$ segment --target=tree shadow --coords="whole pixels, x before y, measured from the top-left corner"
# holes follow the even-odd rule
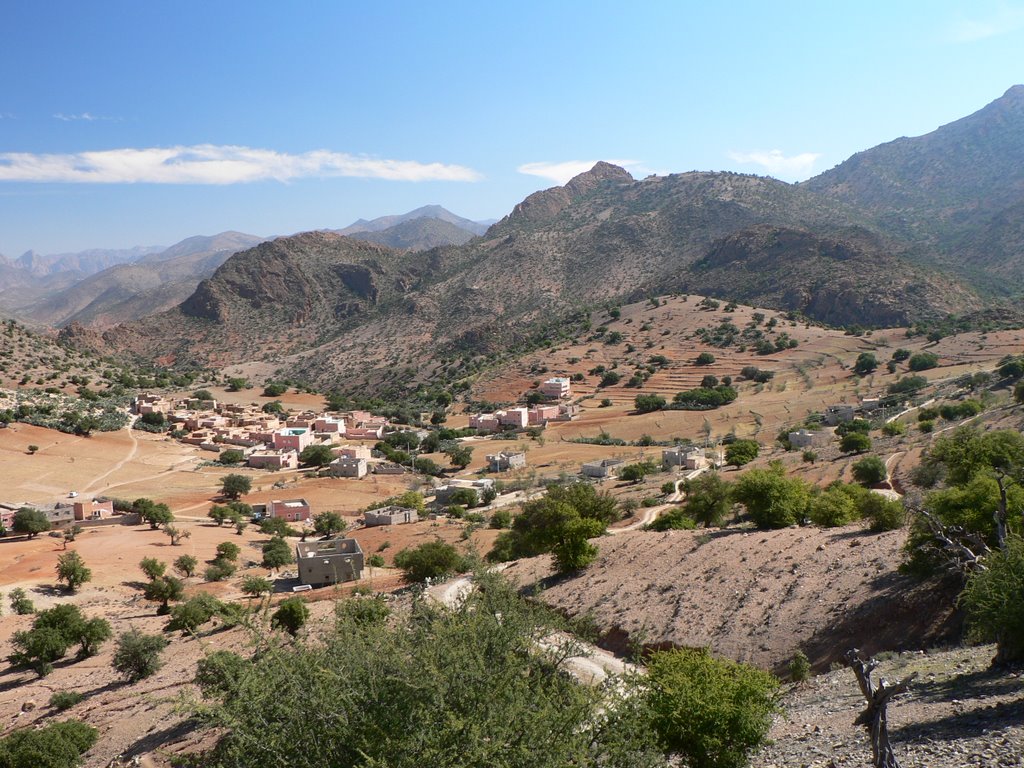
[[[1019,678],[1008,676],[1005,669],[997,668],[989,668],[967,673],[945,680],[920,680],[913,685],[915,698],[933,701],[951,701],[955,699],[961,700],[997,696],[1018,692],[1024,697],[1024,685]],[[1024,705],[1024,698],[1020,702]]]
[[[191,719],[186,719],[174,725],[149,733],[132,744],[122,755],[122,759],[130,759],[150,753],[168,744],[182,739],[196,731],[200,727],[198,721]]]
[[[992,731],[1011,725],[1018,725],[1024,718],[1024,698],[1009,702],[999,702],[992,706],[976,709],[963,713],[956,712],[937,719],[911,723],[890,729],[890,734],[894,742],[912,742],[941,740],[952,741],[987,735]]]

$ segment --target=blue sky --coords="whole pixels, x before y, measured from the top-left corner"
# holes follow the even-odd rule
[[[855,152],[903,135],[918,135],[977,110],[1024,77],[1024,2],[682,2],[324,2],[4,2],[0,5],[0,253],[13,257],[30,248],[45,252],[172,243],[188,236],[234,229],[265,236],[342,225],[435,202],[473,219],[501,217],[530,192],[554,185],[598,158],[625,163],[634,175],[720,169],[769,174],[792,182],[828,169]]]

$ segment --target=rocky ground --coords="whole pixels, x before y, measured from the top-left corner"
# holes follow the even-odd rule
[[[897,699],[888,707],[890,736],[897,756],[903,768],[963,768],[967,766],[1024,766],[1024,669],[1008,670],[991,669],[989,665],[995,651],[993,645],[937,651],[900,653],[885,660],[875,672],[893,681],[917,672],[908,694]],[[871,765],[871,746],[866,730],[853,724],[865,704],[852,671],[842,668],[789,688],[782,703],[786,713],[777,718],[770,735],[774,743],[755,755],[751,768],[825,768]]]

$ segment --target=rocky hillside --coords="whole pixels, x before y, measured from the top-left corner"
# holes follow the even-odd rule
[[[331,343],[290,364],[314,381],[345,381],[354,370],[393,371],[398,358],[415,370],[445,354],[488,353],[523,344],[538,326],[549,326],[585,306],[700,288],[713,295],[803,312],[827,322],[898,323],[955,313],[978,306],[974,293],[935,276],[922,277],[903,257],[904,246],[865,226],[856,211],[800,187],[765,178],[727,173],[689,173],[636,181],[621,168],[601,163],[563,186],[532,194],[483,236],[467,243],[405,254],[330,233],[311,233],[277,240],[233,256],[176,309],[108,332],[107,342],[136,352],[207,364],[274,358]],[[864,273],[886,274],[886,280],[860,280]],[[384,345],[393,355],[378,354]]]
[[[72,323],[101,327],[137,319],[175,307],[193,293],[200,281],[210,276],[232,254],[261,242],[259,237],[236,232],[226,232],[217,235],[192,237],[159,252],[151,253],[132,263],[120,264],[106,269],[47,296],[13,304],[13,310],[25,320],[43,325],[61,327]]]
[[[1020,208],[1024,192],[1024,85],[1014,85],[1000,98],[977,112],[922,136],[899,139],[856,154],[835,168],[808,181],[800,186],[864,210],[883,229],[926,246],[920,253],[923,262],[961,265],[966,273],[990,287],[1001,286],[1007,292],[1017,288],[985,277],[1011,275],[1018,278],[1024,276],[1024,209]]]
[[[870,653],[892,649],[928,647],[958,631],[953,616],[953,594],[898,574],[906,531],[872,534],[853,526],[840,529],[794,528],[768,532],[737,528],[707,531],[629,532],[598,540],[600,554],[595,564],[570,577],[553,577],[550,555],[517,561],[503,573],[526,589],[539,582],[542,601],[574,617],[590,616],[608,648],[625,653],[632,642],[652,646],[710,647],[715,653],[783,672],[796,650],[804,651],[818,670],[826,669],[848,647],[859,647]]]

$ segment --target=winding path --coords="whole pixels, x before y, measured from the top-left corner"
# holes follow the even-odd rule
[[[131,448],[126,456],[105,472],[94,478],[82,489],[81,493],[87,494],[103,480],[123,467],[137,455],[139,443],[133,432],[130,421],[124,428],[127,432],[132,444]]]

